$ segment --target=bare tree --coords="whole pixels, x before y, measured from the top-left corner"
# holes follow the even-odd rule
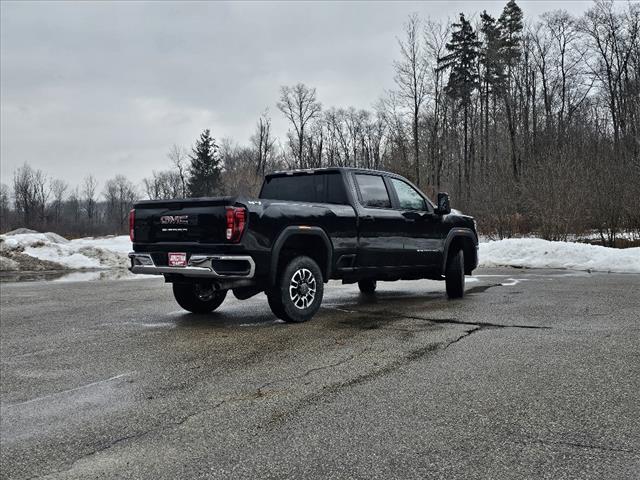
[[[12,223],[12,214],[10,202],[10,190],[7,184],[2,183],[0,186],[0,231],[6,231]]]
[[[427,80],[428,67],[425,61],[425,48],[421,39],[421,28],[419,16],[415,13],[410,16],[404,27],[404,39],[397,39],[400,49],[401,59],[394,63],[396,73],[395,80],[401,96],[408,105],[411,113],[413,148],[413,158],[415,169],[415,177],[416,183],[419,187],[421,181],[420,174],[419,130],[418,126],[421,107],[427,95]]]
[[[31,220],[31,211],[34,203],[33,198],[31,182],[31,169],[25,164],[24,166],[17,169],[14,173],[13,184],[13,188],[15,203],[15,208],[16,216],[22,221],[25,226],[28,226]]]
[[[256,171],[260,172],[264,176],[267,166],[272,159],[275,142],[275,138],[272,137],[271,128],[271,119],[269,115],[268,108],[261,115],[258,120],[255,133],[250,140],[256,152],[257,159],[256,166]]]
[[[169,151],[168,156],[177,173],[180,183],[180,193],[175,197],[186,198],[188,195],[188,160],[189,160],[187,152],[184,148],[174,144]]]
[[[75,234],[79,233],[79,228],[81,221],[81,215],[82,211],[81,204],[82,203],[81,198],[77,185],[70,193],[68,199],[66,203],[66,210],[68,213],[66,214],[67,222],[71,224],[69,228],[71,232]]]
[[[36,201],[36,212],[39,228],[43,228],[46,223],[46,207],[51,191],[48,181],[48,177],[39,169],[34,171],[33,182]]]
[[[304,145],[306,132],[309,122],[316,118],[321,111],[321,103],[318,102],[316,96],[316,89],[300,83],[290,87],[286,86],[281,87],[280,101],[276,104],[278,108],[290,122],[294,129],[295,133],[291,146],[297,161],[299,168],[305,168],[304,149]]]
[[[96,197],[97,181],[93,175],[89,175],[83,180],[82,193],[82,197],[83,205],[87,220],[90,227],[93,225],[96,215]]]
[[[597,0],[593,8],[586,13],[580,25],[591,41],[591,47],[597,54],[597,60],[588,63],[592,72],[606,91],[614,134],[614,142],[618,149],[621,135],[625,135],[628,124],[625,115],[625,82],[629,77],[629,69],[634,52],[637,52],[640,32],[640,7],[630,3],[628,13],[617,13],[612,0]]]
[[[40,170],[34,170],[26,163],[14,172],[14,184],[13,188],[15,200],[15,207],[16,213],[21,220],[23,225],[28,227],[41,228],[44,226],[45,214],[45,209],[49,194],[46,175]]]
[[[381,115],[386,124],[389,140],[389,152],[390,158],[386,159],[396,172],[407,176],[411,169],[410,160],[410,137],[407,133],[406,122],[402,110],[401,100],[396,91],[389,91],[387,96],[381,99],[378,106],[378,110],[383,113]]]
[[[106,217],[108,223],[119,232],[125,231],[129,212],[133,203],[137,200],[138,195],[134,185],[127,178],[122,175],[117,175],[112,179],[108,180],[105,185],[104,196],[106,203]]]
[[[430,85],[428,88],[429,94],[433,100],[432,104],[430,138],[429,144],[430,148],[430,160],[432,165],[431,172],[431,184],[436,190],[440,190],[443,162],[442,154],[440,144],[440,133],[442,118],[442,114],[445,84],[443,72],[435,67],[439,58],[445,55],[447,39],[450,33],[449,23],[445,24],[428,20],[425,26],[424,32],[425,62],[430,67]]]
[[[222,139],[220,147],[220,153],[224,167],[222,173],[222,194],[227,195],[239,195],[256,196],[262,183],[262,176],[256,168],[257,162],[253,148],[239,146],[230,139]]]
[[[51,181],[51,191],[53,198],[51,208],[53,216],[53,221],[54,225],[59,226],[61,221],[63,204],[65,193],[68,188],[68,184],[64,181],[60,179],[55,179]]]
[[[179,171],[171,170],[166,170],[164,171],[153,171],[151,177],[143,179],[143,184],[144,190],[148,198],[153,200],[160,199],[172,199],[181,197],[184,185],[181,177]]]

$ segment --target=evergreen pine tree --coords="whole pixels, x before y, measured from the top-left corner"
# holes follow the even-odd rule
[[[221,169],[220,160],[218,153],[218,147],[211,135],[210,130],[206,129],[200,136],[192,149],[190,160],[188,187],[190,197],[199,197],[214,196],[218,190]]]
[[[489,114],[492,103],[494,120],[494,130],[496,126],[495,117],[496,99],[501,96],[506,84],[506,78],[505,65],[501,55],[502,38],[500,28],[495,19],[485,11],[480,16],[483,42],[480,54],[480,64],[482,68],[481,79],[481,113],[482,135],[481,139],[482,147],[482,162],[488,161],[489,155],[489,145],[491,141],[489,133]],[[495,145],[495,134],[493,140]]]
[[[516,181],[519,181],[522,168],[519,150],[517,143],[517,131],[518,123],[514,117],[515,114],[513,105],[514,101],[511,89],[512,70],[520,59],[522,52],[522,46],[523,16],[522,11],[514,0],[510,0],[506,5],[498,20],[501,40],[500,56],[506,67],[505,86],[503,90],[503,97],[504,101],[511,148],[511,157],[513,174]]]
[[[523,14],[521,8],[516,4],[515,0],[510,0],[506,5],[498,20],[501,40],[501,55],[506,65],[510,68],[518,61],[521,55],[521,46],[523,26]]]
[[[450,97],[459,101],[464,113],[464,175],[466,182],[466,193],[469,194],[470,180],[470,172],[469,141],[468,137],[469,129],[469,112],[473,93],[479,86],[479,76],[477,68],[478,50],[481,44],[477,39],[477,35],[469,21],[465,18],[464,14],[460,12],[459,23],[454,23],[451,40],[445,47],[451,53],[439,59],[439,69],[450,69],[450,74],[445,91]],[[458,189],[461,194],[462,169],[459,164],[458,183]]]
[[[480,56],[480,62],[484,69],[483,82],[495,92],[499,90],[504,84],[505,77],[504,64],[501,54],[502,40],[501,35],[501,31],[495,19],[485,11],[480,15],[481,21],[481,31],[483,35],[484,42]]]
[[[477,35],[471,24],[465,17],[463,13],[460,13],[460,22],[452,24],[454,28],[450,42],[446,44],[446,49],[451,53],[439,59],[439,69],[450,69],[450,75],[446,89],[446,93],[451,97],[460,101],[462,106],[468,106],[471,102],[471,95],[478,87],[479,78],[477,68],[478,49],[481,43],[477,41]]]

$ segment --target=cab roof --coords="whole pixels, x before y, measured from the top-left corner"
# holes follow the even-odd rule
[[[394,173],[386,171],[353,167],[320,167],[322,168],[300,169],[293,169],[276,171],[266,175],[267,178],[278,176],[299,175],[321,173],[357,172],[364,173],[372,173],[396,176]]]

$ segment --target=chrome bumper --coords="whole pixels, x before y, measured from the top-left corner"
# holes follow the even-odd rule
[[[222,279],[248,279],[253,278],[255,271],[255,263],[251,256],[233,255],[217,255],[195,254],[191,256],[186,267],[175,267],[156,265],[151,254],[132,252],[128,255],[131,262],[130,271],[135,274],[161,275],[166,274],[176,274],[188,277],[196,277]],[[240,273],[220,273],[215,270],[212,264],[214,262],[237,261],[244,261],[248,263],[250,269],[246,272]]]

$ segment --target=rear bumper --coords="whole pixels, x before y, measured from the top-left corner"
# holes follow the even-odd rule
[[[128,256],[131,262],[129,269],[133,274],[162,275],[180,275],[186,277],[192,277],[218,279],[252,279],[255,274],[255,263],[252,257],[247,255],[236,255],[194,254],[190,256],[187,267],[173,267],[161,265],[156,265],[150,253],[131,252]]]

